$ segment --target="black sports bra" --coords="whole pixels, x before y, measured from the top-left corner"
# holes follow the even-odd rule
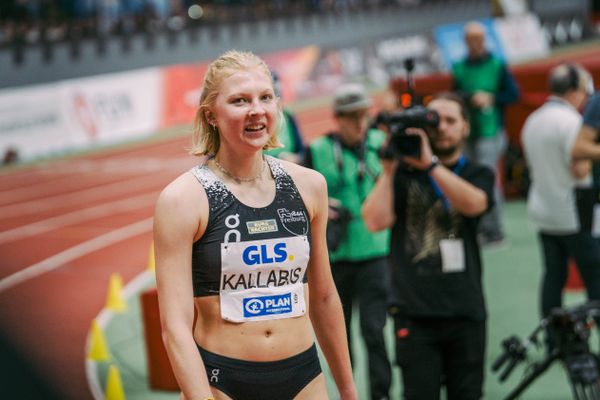
[[[305,253],[310,247],[310,223],[307,209],[293,180],[282,167],[278,160],[269,156],[264,156],[275,180],[276,190],[275,198],[268,206],[260,208],[249,207],[241,202],[228,190],[226,186],[205,164],[193,167],[190,172],[197,178],[206,191],[209,207],[209,215],[207,227],[202,237],[192,245],[192,273],[194,297],[218,295],[224,290],[246,290],[258,287],[279,286],[296,283],[301,279],[306,282],[306,265],[295,265],[294,260],[308,260],[308,254],[289,254],[293,246],[295,253]],[[237,271],[227,274],[222,271],[223,262],[222,258],[228,243],[249,243],[235,260],[240,265]],[[296,248],[290,241],[302,236],[308,244]]]

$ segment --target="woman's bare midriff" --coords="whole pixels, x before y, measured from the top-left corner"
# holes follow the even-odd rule
[[[272,361],[284,359],[295,355],[309,348],[314,341],[311,323],[308,313],[308,295],[307,284],[304,288],[307,309],[306,313],[300,317],[241,323],[233,323],[222,319],[220,312],[220,301],[218,296],[196,297],[195,304],[198,314],[194,332],[194,337],[197,344],[204,349],[214,353],[232,358],[249,361]]]

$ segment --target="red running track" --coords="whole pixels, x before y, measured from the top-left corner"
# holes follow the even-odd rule
[[[0,332],[31,365],[37,375],[48,382],[61,398],[83,400],[92,398],[85,373],[85,344],[91,322],[104,307],[110,275],[114,272],[120,273],[125,284],[147,268],[154,204],[159,193],[168,182],[197,163],[197,159],[186,154],[189,138],[178,137],[65,160],[52,161],[23,169],[0,171]],[[301,129],[308,141],[332,128],[328,109],[312,109],[297,114]]]

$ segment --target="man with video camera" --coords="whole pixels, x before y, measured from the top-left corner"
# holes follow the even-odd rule
[[[384,170],[361,210],[368,228],[374,232],[392,227],[390,255],[391,289],[389,310],[395,321],[397,363],[401,366],[404,395],[405,400],[439,400],[442,385],[446,387],[447,400],[468,400],[481,399],[484,374],[486,327],[486,311],[481,279],[482,269],[477,233],[479,218],[493,206],[494,174],[490,168],[472,163],[463,156],[463,146],[469,132],[465,106],[461,98],[451,93],[442,93],[435,96],[426,107],[439,115],[438,127],[425,130],[408,126],[400,132],[392,128],[391,144],[405,141],[393,137],[399,135],[420,137],[420,153],[408,155],[397,149],[390,149],[394,159],[383,160]],[[387,120],[402,120],[401,115]]]
[[[367,349],[368,369],[371,399],[388,399],[391,382],[391,366],[386,349],[383,330],[386,322],[387,298],[386,286],[387,258],[389,251],[389,230],[373,233],[366,228],[360,212],[362,203],[373,188],[382,168],[377,152],[385,140],[385,132],[369,128],[370,117],[369,110],[372,103],[361,84],[348,83],[339,87],[334,95],[333,109],[337,130],[312,141],[306,154],[305,165],[318,171],[325,177],[330,201],[327,237],[332,273],[342,303],[349,345],[351,351],[351,323],[353,304],[357,303],[360,315],[360,329]]]

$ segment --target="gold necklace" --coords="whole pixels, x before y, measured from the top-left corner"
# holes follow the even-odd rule
[[[263,160],[262,167],[258,174],[252,177],[246,178],[240,177],[233,174],[225,168],[217,161],[216,156],[213,160],[217,168],[223,173],[234,180],[238,183],[243,182],[252,182],[258,180],[262,175],[265,169],[266,163],[263,157]]]

